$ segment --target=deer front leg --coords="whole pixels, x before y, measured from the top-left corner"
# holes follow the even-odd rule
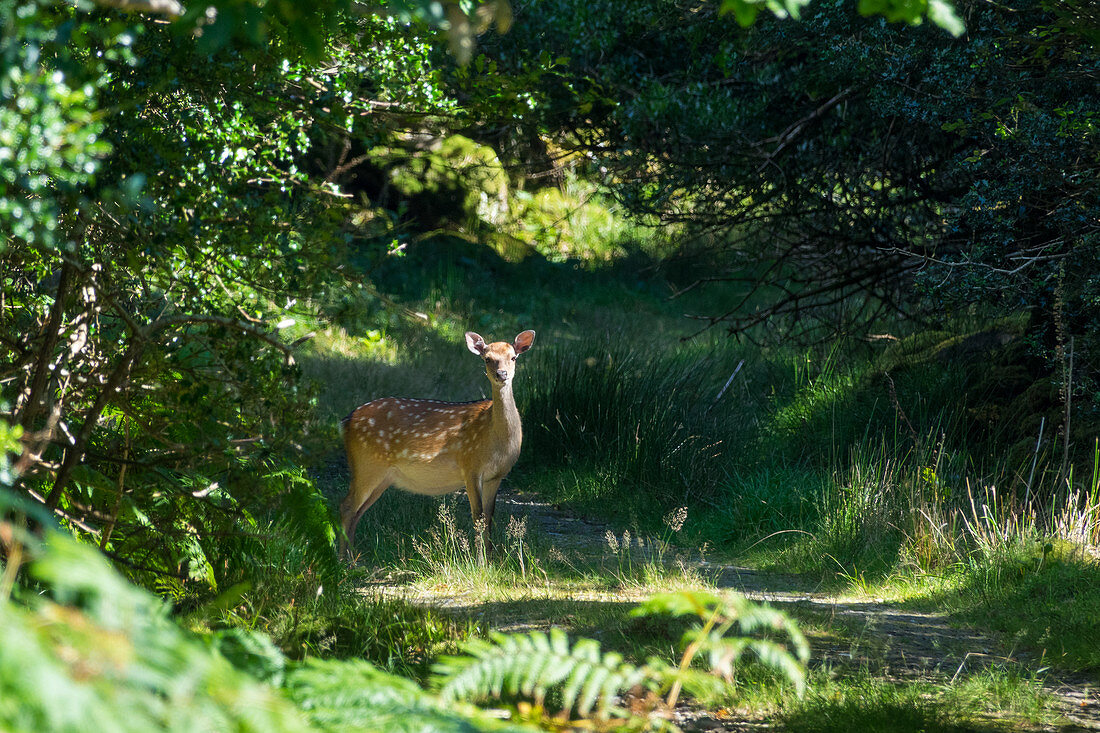
[[[491,520],[491,510],[487,515],[484,510],[486,494],[486,489],[491,487],[493,491],[493,499],[495,503],[495,493],[496,487],[491,484],[487,486],[480,474],[472,474],[466,477],[466,488],[475,532],[479,535],[474,541],[478,543],[478,556],[480,564],[484,564],[491,551],[491,546],[488,535],[488,524]]]
[[[496,493],[500,488],[500,482],[504,479],[494,479],[492,480],[483,482],[482,491],[482,516],[485,520],[485,534],[487,538],[489,532],[493,527],[493,516],[496,512]]]
[[[481,503],[482,517],[484,524],[484,533],[483,537],[487,551],[492,551],[492,545],[490,536],[495,510],[496,498],[502,479],[498,478],[482,482],[483,486],[481,494]]]

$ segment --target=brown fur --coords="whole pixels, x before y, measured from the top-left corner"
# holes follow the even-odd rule
[[[351,476],[349,491],[339,510],[347,547],[354,544],[355,527],[364,512],[392,485],[417,494],[440,495],[465,487],[475,522],[484,518],[484,538],[487,544],[497,489],[519,456],[522,439],[521,424],[512,393],[516,357],[532,346],[534,331],[524,331],[513,344],[502,342],[487,344],[474,332],[465,334],[469,350],[485,359],[487,376],[493,388],[493,399],[466,403],[454,403],[414,399],[382,398],[358,407],[344,420],[344,440]]]

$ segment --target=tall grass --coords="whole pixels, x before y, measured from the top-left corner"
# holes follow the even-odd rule
[[[681,303],[663,301],[661,276],[621,260],[505,262],[488,248],[444,237],[370,273],[377,285],[417,318],[394,318],[376,304],[318,338],[318,350],[304,361],[308,372],[326,385],[321,399],[332,422],[357,404],[384,395],[464,400],[488,395],[479,362],[466,359],[460,333],[472,328],[491,338],[507,338],[525,327],[539,331],[535,349],[522,357],[515,387],[525,429],[523,454],[505,486],[533,490],[584,515],[615,518],[638,534],[660,532],[662,515],[686,505],[693,519],[679,541],[710,544],[729,553],[751,548],[750,559],[870,584],[901,576],[949,579],[960,610],[991,602],[997,585],[1017,590],[1016,617],[1027,594],[1055,595],[1071,564],[1087,577],[1098,531],[1100,456],[1093,461],[1091,480],[1066,475],[1050,459],[1054,449],[1020,439],[1020,425],[1005,427],[1008,410],[1001,375],[1020,379],[1014,354],[993,365],[982,362],[1017,326],[960,322],[953,331],[919,332],[884,345],[844,339],[809,350],[785,344],[750,348],[713,333],[687,342]],[[459,577],[468,564],[477,582],[475,547],[458,554],[436,540],[438,502],[392,492],[364,517],[359,550],[372,567],[416,566],[423,575]],[[343,470],[334,466],[331,495],[342,493]],[[459,511],[459,534],[469,529]]]
[[[525,411],[528,439],[524,476],[553,498],[584,510],[627,519],[647,530],[672,507],[683,504],[703,519],[700,534],[727,549],[762,543],[781,548],[769,561],[784,567],[833,575],[862,587],[907,578],[933,593],[952,593],[950,604],[961,612],[991,618],[1072,666],[1100,665],[1100,649],[1086,643],[1100,611],[1100,592],[1090,592],[1100,575],[1095,556],[1100,533],[1100,446],[1093,454],[1087,479],[1052,468],[1029,471],[1034,456],[1002,458],[995,438],[975,432],[975,417],[985,397],[975,385],[974,367],[929,361],[886,375],[871,362],[822,354],[814,364],[787,351],[764,356],[739,378],[745,388],[715,401],[726,375],[746,352],[728,348],[666,348],[589,340],[545,350],[528,368]],[[787,371],[768,400],[759,400],[752,391]]]
[[[741,414],[716,400],[724,379],[737,366],[729,352],[703,353],[696,349],[656,351],[649,345],[593,339],[565,344],[551,344],[539,351],[526,366],[519,398],[526,425],[524,462],[528,473],[543,474],[540,484],[557,498],[586,506],[600,505],[622,516],[633,516],[654,526],[671,508],[714,500],[749,426]]]
[[[1051,484],[1033,486],[1029,497],[1021,469],[982,476],[964,453],[951,453],[940,444],[898,453],[882,442],[853,448],[848,463],[836,469],[817,495],[818,517],[786,547],[767,556],[769,563],[789,569],[818,572],[841,579],[854,591],[929,598],[983,625],[1011,633],[1051,661],[1071,668],[1100,669],[1100,646],[1095,643],[1096,619],[1100,617],[1100,505],[1097,501],[1100,472],[1094,469],[1088,481],[1076,482],[1051,472]],[[1100,452],[1093,464],[1100,465]]]
[[[435,586],[441,585],[484,597],[491,597],[501,588],[530,587],[542,584],[548,576],[543,566],[549,564],[534,549],[528,535],[527,518],[508,517],[503,531],[504,540],[490,548],[483,543],[481,525],[475,526],[472,534],[456,520],[456,512],[452,502],[444,501],[438,504],[437,520],[424,534],[412,539],[415,555],[407,564],[425,583]],[[493,562],[486,562],[491,555]]]
[[[783,700],[778,712],[786,730],[818,733],[841,732],[865,730],[885,733],[919,731],[930,733],[967,733],[978,730],[1007,730],[1024,720],[1035,724],[1051,722],[1057,718],[1050,697],[1035,680],[1021,676],[1013,669],[994,668],[958,682],[940,683],[924,680],[902,682],[877,678],[864,671],[849,677],[839,676],[830,670],[822,670],[812,677],[808,694],[802,700]],[[1008,725],[996,720],[1009,711],[1014,717]]]
[[[868,549],[889,547],[898,551],[897,560],[921,571],[937,571],[967,558],[995,558],[1004,548],[1023,543],[1061,541],[1074,545],[1083,554],[1100,540],[1100,506],[1097,501],[1100,472],[1095,472],[1088,483],[1076,486],[1071,478],[1052,481],[1052,485],[1036,487],[1031,501],[1025,504],[1025,485],[1019,480],[1022,470],[1003,470],[992,477],[981,477],[966,452],[950,451],[944,445],[941,433],[940,442],[932,444],[931,437],[904,453],[884,441],[854,445],[848,461],[836,468],[816,499],[820,509],[815,541],[823,546],[848,547],[840,556],[863,557]],[[1042,504],[1036,496],[1048,497]]]

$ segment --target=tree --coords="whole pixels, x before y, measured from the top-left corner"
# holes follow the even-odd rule
[[[1081,3],[958,3],[968,34],[957,40],[936,27],[905,27],[858,15],[852,8],[805,7],[799,23],[763,17],[745,31],[711,6],[658,2],[622,4],[562,1],[517,4],[513,32],[485,40],[486,65],[523,80],[533,114],[498,119],[499,147],[529,156],[526,141],[552,139],[565,156],[585,161],[632,211],[684,229],[686,256],[700,255],[708,264],[685,287],[720,286],[729,308],[699,316],[743,335],[798,322],[797,332],[809,336],[816,326],[861,330],[883,312],[932,321],[947,311],[980,304],[996,315],[1028,310],[1033,316],[1032,333],[1049,346],[1073,340],[1081,394],[1096,371],[1097,240],[1098,100],[1093,92],[1100,70],[1096,11]],[[532,86],[523,73],[538,62],[552,70]]]
[[[320,26],[326,43],[315,60],[297,53],[293,33],[268,33],[268,45],[211,42],[212,25],[200,36],[150,18],[50,1],[0,2],[4,97],[0,155],[7,158],[0,196],[4,229],[1,334],[5,347],[0,369],[12,421],[23,428],[20,487],[137,574],[215,586],[238,571],[266,511],[278,516],[279,497],[306,511],[282,514],[314,548],[333,538],[328,513],[299,469],[311,395],[299,382],[291,345],[279,336],[308,298],[321,302],[344,283],[341,268],[354,231],[344,222],[345,196],[328,182],[317,152],[353,131],[367,138],[394,135],[406,114],[423,114],[446,106],[427,63],[428,46],[414,29],[370,14]],[[260,12],[228,4],[219,13]],[[238,18],[231,27],[249,30],[248,19]],[[290,19],[264,16],[272,28]],[[215,549],[229,562],[213,562]]]

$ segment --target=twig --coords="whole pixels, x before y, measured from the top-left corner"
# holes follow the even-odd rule
[[[934,264],[951,269],[972,267],[985,269],[995,274],[1014,275],[1040,262],[1066,259],[1070,254],[1065,252],[1049,255],[1041,254],[1048,249],[1064,241],[1059,239],[1046,243],[1035,248],[1031,251],[1007,256],[1007,260],[1022,263],[1013,268],[999,267],[986,263],[975,261],[969,258],[957,261],[951,261],[899,247],[879,248],[885,254],[896,254],[921,260],[928,264]]]
[[[782,530],[774,532],[762,538],[745,549],[744,553],[752,549],[757,545],[777,535],[788,533],[798,533],[805,534],[816,539],[816,535],[808,531],[796,529],[790,529],[786,530]]]
[[[1045,415],[1041,419],[1039,431],[1033,456],[1033,460],[1030,471],[1025,493],[1024,509],[1029,505],[1033,479],[1037,464],[1037,460],[1045,424]]]
[[[915,446],[919,445],[919,440],[917,432],[899,403],[894,382],[892,378],[888,372],[884,372],[884,376],[887,382],[888,388],[888,395],[897,414],[901,417],[909,431]]]
[[[1063,458],[1061,470],[1063,476],[1066,476],[1070,458],[1070,435],[1071,421],[1072,387],[1074,352],[1074,346],[1073,335],[1068,338],[1068,364],[1065,371],[1064,406],[1064,435]]]
[[[723,387],[708,407],[704,410],[704,414],[710,411],[726,392],[746,361],[743,358],[736,367]]]

